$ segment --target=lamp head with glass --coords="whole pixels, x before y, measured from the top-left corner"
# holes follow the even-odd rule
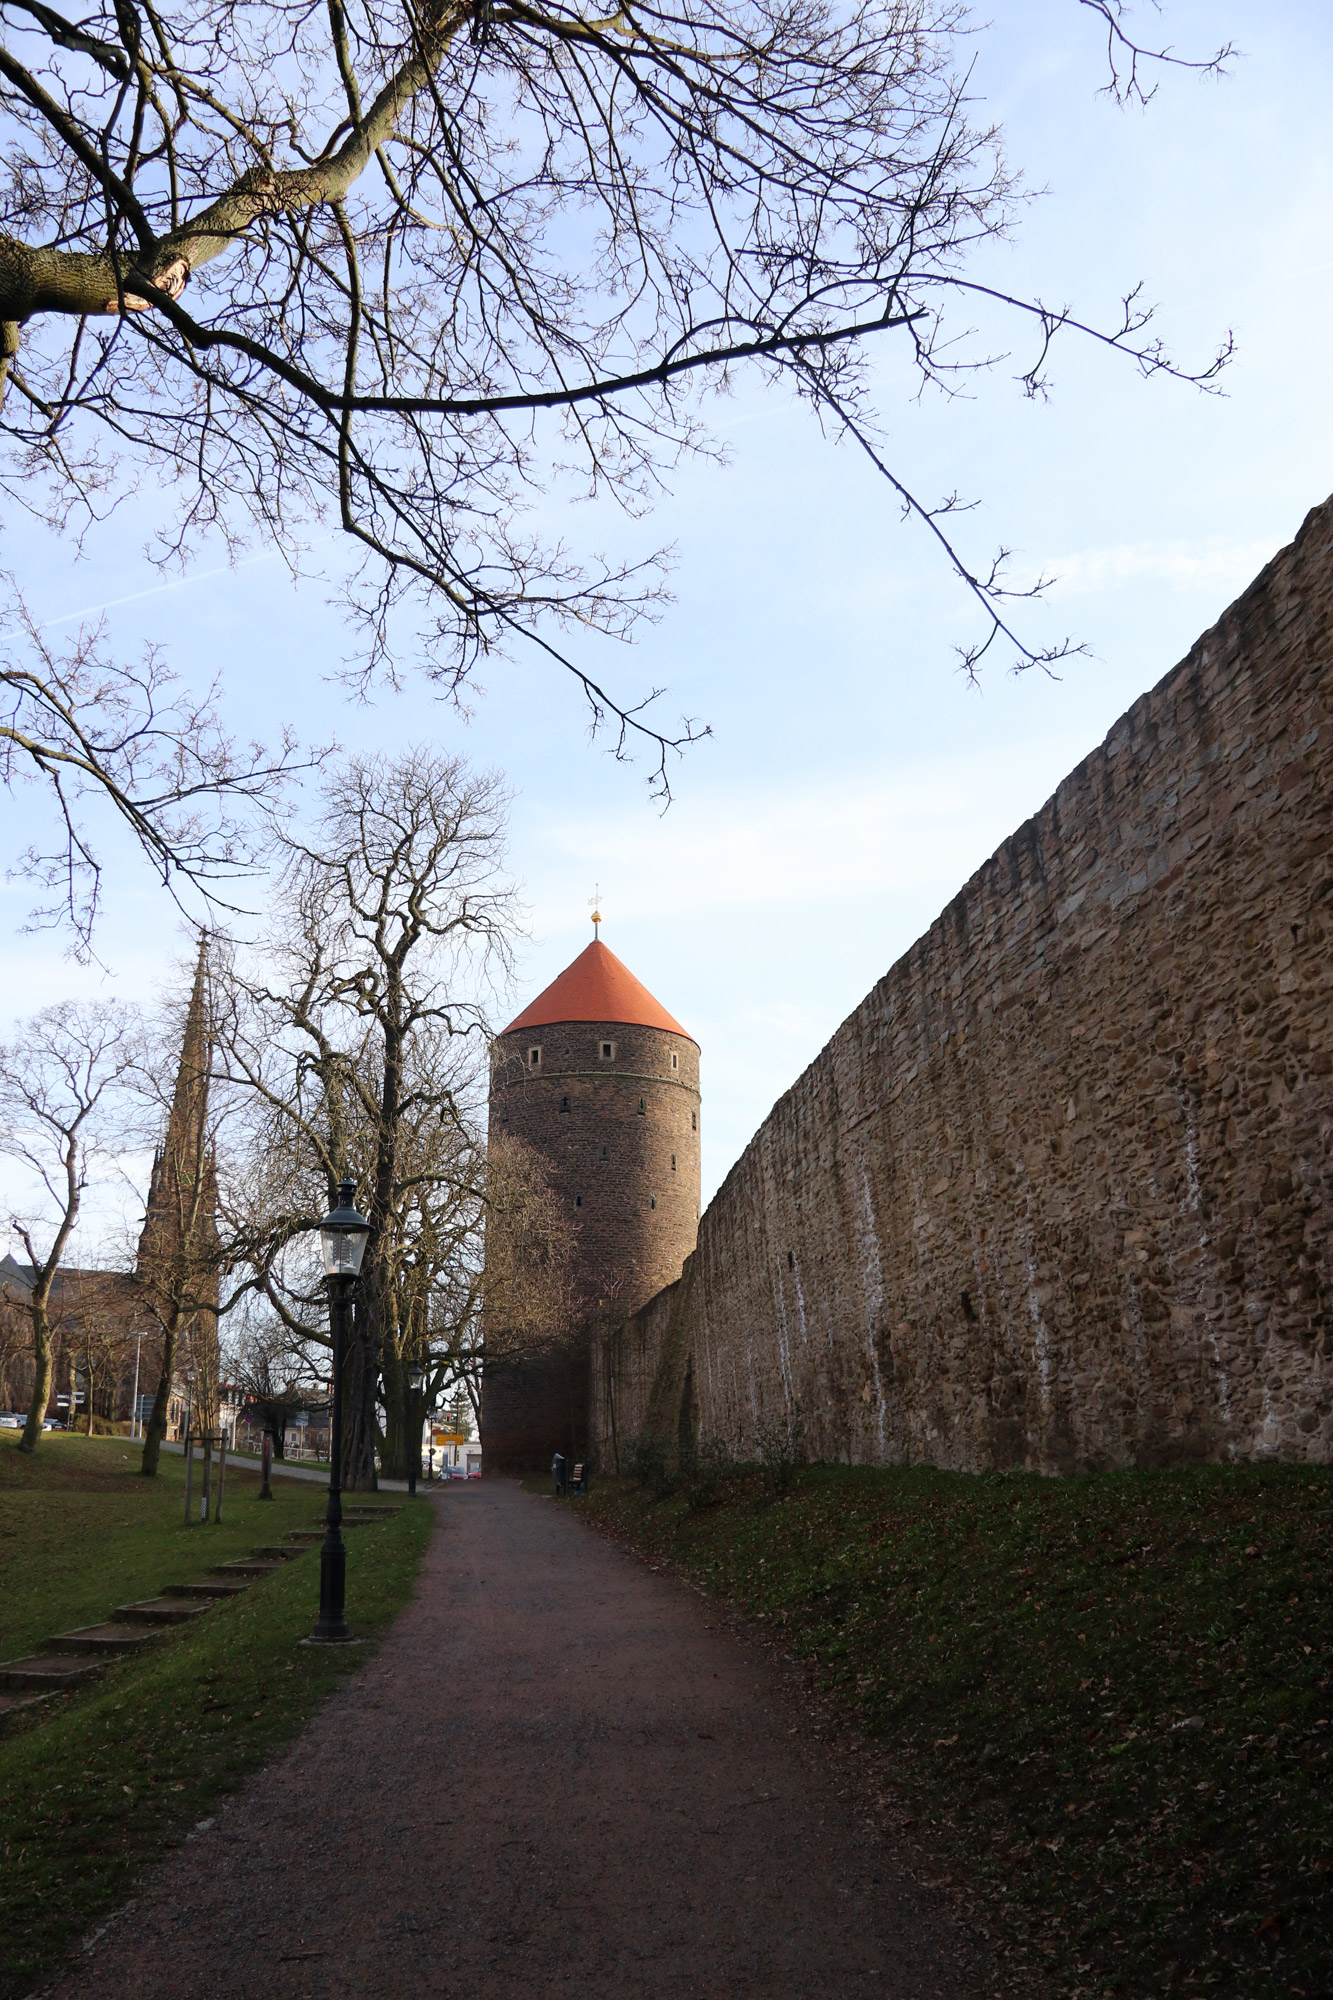
[[[370,1224],[355,1207],[355,1181],[349,1175],[340,1182],[338,1205],[325,1218],[320,1227],[321,1244],[325,1275],[330,1278],[354,1279],[359,1273],[366,1243],[370,1232]]]

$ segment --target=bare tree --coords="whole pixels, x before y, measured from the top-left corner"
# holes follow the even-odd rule
[[[91,948],[103,876],[94,824],[119,821],[177,901],[192,890],[213,908],[234,909],[238,883],[255,870],[290,775],[312,760],[299,761],[290,737],[273,756],[256,744],[237,746],[219,719],[216,687],[188,694],[156,652],[129,666],[111,656],[101,627],[82,632],[63,650],[51,644],[12,585],[6,591],[0,578],[0,783],[9,789],[32,783],[45,793],[44,831],[18,860],[18,869],[39,884],[46,898],[32,916],[35,926],[69,925],[83,957]]]
[[[230,1379],[241,1391],[249,1408],[258,1414],[262,1429],[273,1439],[274,1456],[284,1458],[286,1433],[289,1422],[314,1400],[322,1401],[327,1393],[322,1377],[312,1371],[306,1343],[294,1339],[277,1317],[252,1310],[245,1314],[228,1345],[227,1361]]]
[[[14,492],[64,518],[151,463],[180,497],[165,553],[179,553],[199,531],[262,535],[298,561],[309,522],[334,520],[362,559],[350,586],[368,671],[392,667],[390,624],[397,605],[415,605],[428,671],[456,692],[481,656],[524,634],[576,674],[598,720],[651,741],[660,775],[693,726],[663,732],[631,701],[614,698],[555,643],[561,625],[625,633],[660,597],[661,559],[581,563],[523,519],[537,493],[606,492],[637,514],[683,454],[714,449],[697,411],[700,387],[724,388],[743,365],[781,382],[868,454],[906,508],[925,522],[981,610],[981,636],[963,651],[969,670],[997,638],[1011,641],[1019,665],[1054,659],[1011,625],[1003,564],[974,568],[951,541],[946,514],[910,492],[887,457],[861,356],[867,342],[896,341],[925,383],[948,387],[986,358],[956,343],[979,305],[1015,316],[1034,336],[1020,379],[1039,394],[1052,340],[1073,328],[1154,371],[1208,382],[1226,353],[1191,373],[1170,360],[1134,291],[1107,327],[970,279],[969,258],[1013,222],[1018,191],[994,130],[974,121],[965,86],[972,24],[957,0],[629,0],[602,16],[571,0],[341,0],[291,9],[278,0],[98,0],[76,20],[50,0],[1,0],[0,98],[7,130],[0,198],[0,363]],[[1121,0],[1083,0],[1107,30],[1113,90],[1144,98],[1143,64],[1176,57],[1134,43]]]
[[[344,1383],[345,1478],[351,1488],[373,1485],[380,1384],[389,1414],[384,1446],[395,1464],[406,1448],[406,1369],[426,1338],[437,1270],[475,1223],[481,1154],[469,1118],[469,1102],[482,1087],[488,1034],[483,1004],[489,973],[505,977],[517,912],[502,868],[505,796],[497,779],[473,774],[458,760],[418,750],[397,758],[348,759],[329,779],[319,826],[306,844],[288,843],[289,866],[276,901],[276,921],[254,971],[235,964],[229,977],[230,1012],[218,1031],[220,1073],[252,1102],[250,1168],[227,1200],[236,1263],[244,1260],[293,1335],[321,1341],[325,1310],[311,1234],[350,1161],[372,1230],[357,1291]]]
[[[77,1221],[93,1161],[126,1143],[133,1119],[125,1097],[125,1083],[139,1060],[137,1017],[117,1003],[66,1003],[44,1010],[26,1023],[12,1042],[0,1049],[0,1151],[29,1170],[45,1197],[40,1216],[13,1216],[10,1223],[24,1245],[30,1266],[30,1289],[25,1303],[32,1327],[34,1377],[32,1398],[20,1450],[35,1451],[52,1388],[53,1347],[50,1314],[52,1289]]]

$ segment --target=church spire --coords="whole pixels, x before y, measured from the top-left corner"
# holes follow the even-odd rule
[[[208,1132],[209,1079],[212,1048],[208,1003],[207,935],[202,933],[164,1138],[154,1160],[145,1217],[138,1245],[137,1275],[165,1329],[188,1342],[196,1408],[206,1429],[216,1420],[217,1190],[216,1164]]]

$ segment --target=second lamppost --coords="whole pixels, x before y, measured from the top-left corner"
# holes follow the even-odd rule
[[[420,1362],[413,1362],[408,1370],[407,1479],[409,1497],[415,1497],[417,1477],[420,1467],[420,1454],[422,1423],[418,1398],[425,1379],[425,1371]]]
[[[320,1227],[324,1272],[329,1282],[332,1342],[331,1456],[325,1539],[321,1548],[320,1605],[318,1622],[311,1640],[321,1643],[344,1642],[350,1637],[345,1617],[345,1550],[341,1530],[341,1456],[343,1368],[350,1292],[358,1275],[371,1225],[355,1208],[355,1181],[346,1176],[339,1185],[338,1206],[327,1215]]]

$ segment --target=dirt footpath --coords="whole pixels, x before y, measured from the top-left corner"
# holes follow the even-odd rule
[[[334,1993],[342,2000],[417,2000],[417,1996],[569,1996],[569,2000],[718,2000],[722,1998],[960,2000],[988,1986],[972,1947],[912,1883],[913,1854],[892,1852],[875,1836],[805,1723],[784,1669],[691,1590],[599,1537],[551,1502],[492,1479],[444,1491],[417,1598],[375,1657],[330,1700],[283,1761],[256,1777],[219,1817],[144,1879],[138,1899],[39,1992],[56,2000],[283,2000]]]

